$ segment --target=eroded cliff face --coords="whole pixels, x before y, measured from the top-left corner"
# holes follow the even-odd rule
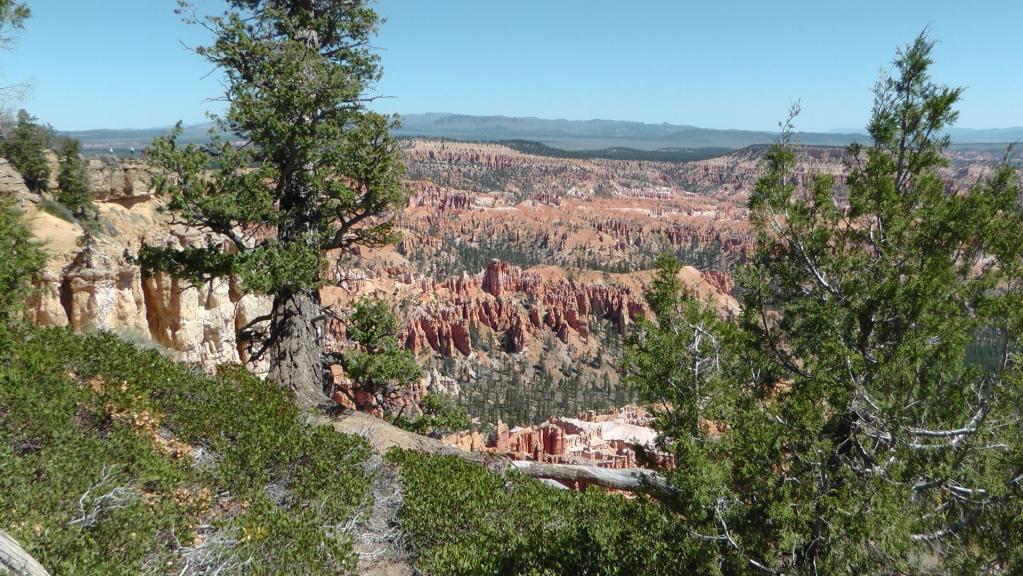
[[[666,250],[687,256],[704,271],[687,266],[680,274],[690,288],[733,309],[728,261],[747,250],[751,239],[746,224],[746,192],[758,174],[759,156],[749,151],[699,163],[682,164],[621,161],[588,161],[527,156],[498,145],[416,141],[405,148],[413,196],[400,221],[405,240],[397,248],[361,249],[343,256],[330,285],[321,290],[322,301],[343,317],[352,299],[373,294],[391,302],[402,323],[401,340],[427,365],[427,377],[417,385],[395,393],[381,406],[355,388],[340,370],[335,371],[339,402],[364,410],[415,413],[423,396],[436,390],[456,394],[473,415],[491,423],[500,418],[517,425],[588,408],[620,406],[633,399],[618,376],[624,334],[638,317],[647,313],[642,295],[654,254]],[[248,360],[235,331],[268,311],[270,299],[246,295],[228,279],[194,285],[162,274],[144,278],[130,257],[142,244],[181,247],[222,240],[170,223],[150,189],[151,169],[141,160],[91,159],[87,166],[103,225],[91,252],[77,245],[80,227],[44,210],[44,199],[29,193],[11,167],[0,163],[0,191],[18,197],[51,256],[33,312],[38,324],[70,326],[73,330],[110,330],[132,339],[160,344],[177,358],[206,366]],[[344,323],[328,325],[327,347],[345,347]],[[807,160],[819,169],[832,170],[838,165],[827,150]]]
[[[391,248],[360,253],[357,261],[362,268],[337,269],[338,285],[321,288],[322,301],[342,317],[354,298],[371,295],[391,301],[403,324],[399,339],[439,377],[387,400],[386,410],[417,413],[416,403],[425,393],[441,390],[456,394],[472,415],[492,424],[498,417],[518,423],[577,411],[581,407],[621,405],[632,398],[619,381],[618,368],[625,333],[633,322],[649,313],[642,296],[653,272],[618,274],[544,266],[521,268],[496,259],[474,274],[466,272],[440,280],[424,276]],[[704,274],[688,266],[679,271],[680,279],[698,295],[716,299],[724,310],[736,310],[736,301],[723,290],[731,282],[727,275]],[[335,370],[335,380],[344,392],[335,397],[341,403],[372,411],[377,408],[370,397],[352,388],[341,371]],[[328,324],[327,348],[344,349],[346,339],[343,321]]]
[[[497,333],[504,351],[519,354],[551,334],[565,344],[590,341],[593,322],[602,322],[622,337],[633,322],[650,313],[643,298],[643,291],[651,273],[633,274],[576,273],[576,277],[567,278],[565,272],[555,267],[539,267],[523,269],[500,260],[494,260],[477,276],[464,275],[443,280],[434,292],[447,297],[419,306],[411,316],[401,335],[408,348],[414,351],[431,350],[446,356],[470,356],[474,350],[471,334],[484,328]],[[732,278],[721,272],[702,273],[691,267],[684,267],[679,274],[680,279],[699,296],[713,298],[723,309],[734,310],[738,306],[730,294]]]
[[[321,291],[323,302],[343,317],[352,299],[372,294],[392,302],[402,324],[401,340],[428,366],[423,381],[376,406],[372,398],[355,390],[342,372],[336,371],[337,401],[365,410],[416,413],[423,395],[440,390],[458,395],[474,415],[499,416],[521,422],[629,400],[618,383],[617,364],[627,327],[646,312],[642,294],[650,272],[613,273],[620,263],[657,250],[660,244],[741,246],[745,235],[722,236],[743,213],[740,200],[690,196],[678,188],[671,164],[567,161],[530,157],[490,145],[452,145],[424,142],[406,150],[415,192],[402,221],[406,241],[398,248],[360,249],[344,256],[332,283]],[[88,252],[77,244],[81,228],[45,209],[45,200],[26,191],[19,176],[4,164],[0,168],[0,191],[18,197],[51,256],[33,310],[36,323],[69,326],[75,330],[109,330],[135,340],[155,342],[178,358],[211,368],[225,362],[243,362],[248,358],[235,330],[269,311],[270,299],[245,294],[227,278],[195,285],[161,274],[144,278],[131,258],[143,243],[178,248],[223,240],[170,222],[150,188],[151,170],[142,160],[93,160],[88,161],[89,177],[103,223],[94,245]],[[729,275],[686,268],[683,279],[697,291],[727,300]],[[327,347],[344,347],[346,338],[342,322],[328,326]],[[450,265],[433,267],[431,254]],[[482,259],[490,251],[507,259]]]
[[[81,226],[48,212],[46,199],[28,192],[18,174],[4,161],[0,160],[0,194],[14,195],[25,212],[27,221],[49,256],[31,312],[36,324],[69,327],[76,331],[107,330],[140,342],[153,342],[170,351],[179,360],[197,363],[209,369],[224,363],[243,362],[246,357],[235,336],[236,328],[269,311],[269,298],[243,294],[229,279],[217,280],[196,285],[161,274],[146,278],[131,258],[142,244],[180,246],[217,240],[173,224],[158,209],[160,205],[149,186],[150,170],[140,161],[117,163],[93,159],[87,164],[94,197],[100,212],[101,226],[94,245],[87,249],[79,245]],[[263,366],[250,366],[257,372],[264,371]]]
[[[493,256],[524,267],[548,265],[613,272],[633,272],[653,268],[657,253],[671,252],[702,269],[724,269],[750,246],[753,238],[748,228],[745,189],[697,191],[689,183],[700,184],[701,168],[688,169],[693,163],[548,158],[526,155],[497,144],[418,140],[406,143],[404,150],[413,197],[400,222],[407,234],[399,249],[422,272],[441,277],[484,267]]]
[[[428,375],[419,385],[397,393],[382,408],[350,385],[343,373],[335,373],[339,400],[367,410],[415,411],[422,395],[438,390],[453,391],[472,414],[489,423],[527,424],[586,409],[622,406],[634,398],[618,379],[625,334],[637,317],[646,313],[642,296],[657,253],[674,253],[691,266],[681,270],[681,279],[699,295],[715,299],[724,310],[736,310],[730,266],[747,255],[754,239],[747,224],[747,195],[762,172],[763,148],[749,148],[719,158],[687,163],[546,158],[524,154],[498,144],[413,140],[402,142],[412,196],[398,223],[404,238],[398,246],[330,254],[332,283],[321,290],[322,301],[343,318],[352,299],[371,294],[390,301],[402,324],[401,340],[426,364]],[[27,192],[19,175],[0,159],[0,192],[18,198],[51,256],[33,312],[40,325],[68,325],[77,330],[105,329],[161,345],[179,358],[207,366],[247,360],[235,330],[269,310],[269,299],[244,294],[229,279],[193,285],[161,275],[144,279],[129,257],[143,243],[176,247],[222,240],[170,223],[149,188],[151,170],[142,160],[89,160],[89,174],[103,226],[91,253],[75,243],[82,231],[73,223],[44,211],[44,199]],[[795,178],[802,184],[812,172],[832,174],[843,184],[842,150],[831,148],[802,148]],[[972,183],[998,159],[987,153],[954,152],[944,173],[952,187]],[[342,321],[327,325],[327,347],[346,346]]]
[[[468,356],[473,352],[472,332],[484,327],[499,334],[504,350],[511,353],[521,353],[545,333],[553,334],[565,344],[572,338],[586,339],[590,337],[590,319],[608,320],[621,335],[630,323],[643,314],[645,309],[641,295],[627,285],[610,282],[571,280],[559,277],[554,270],[533,269],[525,270],[494,259],[480,275],[449,278],[440,284],[450,297],[431,306],[424,306],[410,319],[402,335],[407,347],[415,351],[430,349],[446,356],[457,354]]]
[[[320,291],[323,301],[343,317],[352,299],[372,294],[392,302],[402,324],[401,340],[427,365],[427,376],[418,385],[397,392],[380,407],[336,369],[337,401],[363,410],[415,414],[422,396],[439,390],[459,396],[475,415],[502,416],[518,423],[629,400],[618,383],[616,366],[627,327],[646,312],[642,296],[649,272],[613,273],[606,263],[633,257],[636,250],[650,252],[661,241],[682,245],[720,237],[706,225],[712,209],[728,221],[739,218],[738,202],[689,197],[675,189],[668,165],[644,163],[600,163],[539,159],[489,145],[459,145],[447,150],[427,141],[405,151],[416,179],[408,182],[415,191],[402,223],[406,235],[404,245],[342,255],[345,265],[336,267],[334,282]],[[178,248],[223,240],[170,222],[149,186],[153,171],[141,160],[92,159],[88,163],[89,177],[101,217],[101,229],[90,251],[77,244],[82,229],[24,188],[19,176],[5,164],[0,165],[0,192],[16,195],[50,256],[33,309],[35,321],[43,325],[67,325],[78,331],[109,330],[136,341],[156,343],[179,359],[212,368],[221,363],[247,361],[246,349],[236,338],[236,330],[269,311],[270,299],[245,294],[227,278],[195,285],[161,274],[144,278],[131,258],[143,243]],[[453,273],[423,265],[422,253],[453,259],[463,248],[485,240],[497,254],[529,251],[545,265],[514,265],[503,259],[474,262],[486,249],[455,262]],[[731,284],[726,274],[685,269],[685,281],[696,290],[724,298]],[[327,347],[344,347],[346,338],[342,322],[328,326]],[[479,184],[494,181],[501,189],[488,195]],[[506,234],[494,234],[490,224],[502,227]],[[515,416],[518,405],[530,406]]]

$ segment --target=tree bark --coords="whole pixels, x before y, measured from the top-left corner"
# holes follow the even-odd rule
[[[0,529],[0,574],[10,573],[22,576],[50,576],[46,569],[23,549],[20,544],[4,531]]]
[[[669,500],[677,497],[677,492],[654,470],[633,468],[629,469],[610,469],[585,465],[549,464],[530,461],[513,461],[511,466],[528,476],[540,479],[548,479],[566,482],[600,486],[606,488],[639,493],[645,493],[660,499]]]
[[[271,342],[269,350],[270,369],[268,377],[281,386],[293,390],[297,404],[304,409],[316,408],[328,404],[329,382],[324,363],[323,341],[320,300],[318,290],[306,289],[290,294],[280,294],[274,300],[271,315]]]

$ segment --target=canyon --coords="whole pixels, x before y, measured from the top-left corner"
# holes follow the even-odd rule
[[[429,392],[455,395],[488,434],[500,439],[502,426],[525,427],[541,421],[538,434],[519,432],[513,452],[531,453],[538,437],[546,455],[564,455],[546,445],[550,437],[552,420],[586,411],[611,412],[636,400],[617,374],[625,339],[635,323],[649,314],[642,296],[658,253],[674,253],[685,265],[679,276],[698,296],[712,300],[726,313],[737,309],[730,271],[746,256],[753,242],[747,223],[746,199],[760,173],[765,147],[751,147],[709,159],[683,163],[546,157],[527,154],[499,144],[413,139],[402,141],[411,198],[399,221],[402,239],[396,246],[332,254],[331,282],[321,289],[321,298],[342,320],[352,300],[369,294],[389,300],[401,323],[400,340],[426,367],[424,380],[378,406],[337,371],[338,401],[367,411],[417,411],[418,403]],[[67,326],[79,331],[108,330],[209,370],[222,363],[247,363],[248,351],[236,331],[270,310],[267,297],[244,293],[230,277],[196,284],[159,274],[144,277],[132,257],[143,243],[178,247],[224,241],[212,235],[173,223],[150,186],[150,170],[142,159],[90,158],[88,166],[94,199],[100,211],[101,228],[91,248],[79,246],[80,226],[51,199],[29,193],[9,164],[0,160],[0,193],[15,196],[50,257],[31,311],[37,324]],[[952,150],[944,174],[951,189],[976,181],[1000,158],[993,150]],[[800,147],[797,185],[814,173],[830,174],[843,186],[845,153],[837,147]],[[329,324],[327,347],[345,347],[346,338],[343,320]],[[267,367],[251,362],[248,367],[259,374]]]

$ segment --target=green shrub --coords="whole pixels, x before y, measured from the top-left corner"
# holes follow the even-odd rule
[[[385,405],[385,398],[397,390],[410,385],[421,377],[422,371],[414,355],[398,343],[398,322],[387,301],[374,297],[364,297],[354,302],[346,326],[349,338],[354,345],[343,352],[338,359],[348,376],[363,390],[373,395],[379,406]]]
[[[289,393],[261,381],[239,367],[226,368],[210,378],[151,350],[143,351],[108,334],[75,336],[62,329],[38,329],[18,334],[0,354],[0,525],[54,574],[137,574],[149,569],[158,573],[182,571],[186,555],[194,570],[231,566],[245,574],[332,574],[354,567],[350,537],[340,528],[367,503],[369,478],[362,465],[371,452],[364,440],[303,423]]]
[[[698,564],[702,556],[672,514],[642,498],[632,499],[594,489],[581,493],[555,489],[535,480],[516,474],[503,477],[452,456],[430,456],[415,452],[395,450],[388,454],[388,459],[399,465],[405,496],[398,514],[401,528],[419,569],[434,576],[475,575],[560,574],[627,575],[698,573],[714,573],[712,568]]]
[[[15,127],[0,140],[0,152],[22,176],[25,184],[31,192],[44,192],[48,189],[50,173],[50,167],[45,155],[51,136],[50,131],[45,127],[37,123],[35,118],[23,110],[19,110]]]
[[[469,428],[472,423],[467,410],[463,405],[459,404],[457,398],[449,394],[441,393],[430,393],[419,404],[423,412],[420,416],[411,417],[400,415],[394,418],[393,424],[404,429],[420,434],[438,437],[452,432]]]
[[[45,255],[33,240],[30,232],[25,225],[21,214],[11,198],[0,197],[0,262],[0,332],[7,325],[20,319],[24,310],[25,301],[32,292],[32,280],[40,272],[45,260]],[[4,341],[0,333],[0,345]]]

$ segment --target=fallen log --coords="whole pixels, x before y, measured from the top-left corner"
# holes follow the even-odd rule
[[[10,574],[20,576],[49,576],[48,572],[30,555],[5,531],[0,530],[0,574]]]
[[[364,413],[347,411],[330,415],[313,415],[313,421],[330,426],[339,432],[363,436],[379,454],[393,448],[397,448],[438,455],[450,455],[485,467],[500,474],[514,469],[527,476],[539,479],[571,483],[575,482],[617,490],[647,494],[659,499],[673,499],[677,494],[656,471],[645,469],[610,469],[594,466],[559,464],[548,464],[529,461],[513,461],[501,455],[487,452],[468,452],[446,444],[438,440],[413,433],[394,426],[385,421]]]
[[[593,466],[561,464],[549,464],[530,461],[512,461],[513,468],[528,476],[535,478],[555,480],[561,482],[578,483],[631,492],[648,494],[658,498],[671,498],[675,496],[675,492],[657,472],[647,469],[610,469]]]

